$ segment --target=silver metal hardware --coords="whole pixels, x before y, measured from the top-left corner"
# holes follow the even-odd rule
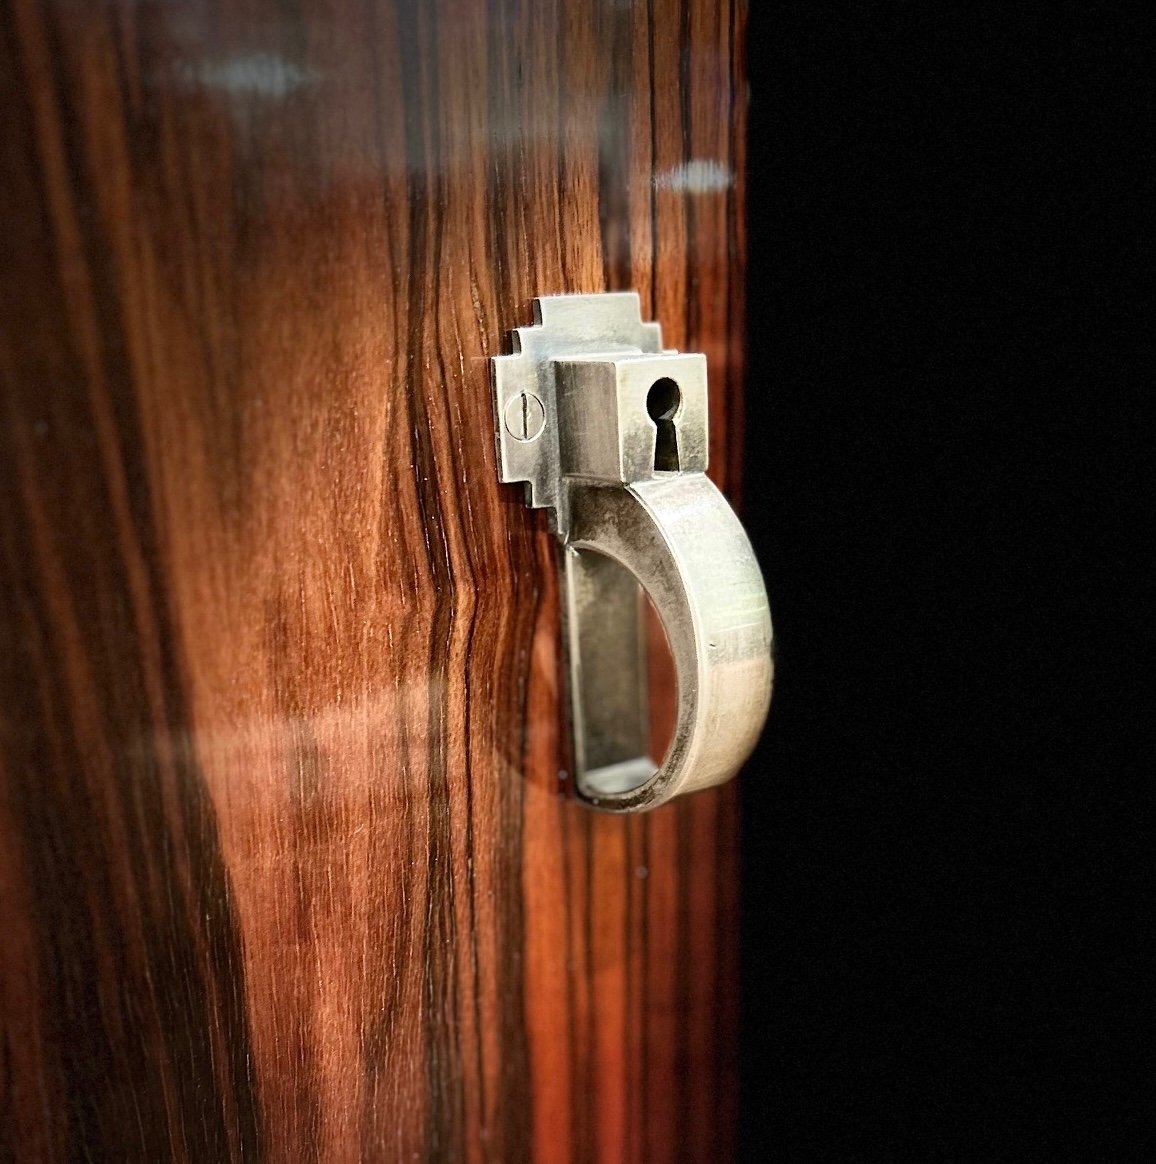
[[[514,329],[514,353],[492,361],[500,480],[526,483],[527,505],[546,508],[561,545],[561,573],[577,792],[590,805],[617,811],[648,810],[676,796],[730,779],[750,753],[765,721],[772,687],[771,624],[764,582],[744,530],[724,497],[706,476],[708,453],[706,357],[663,350],[659,324],[643,321],[636,293],[540,297],[534,303],[535,325]],[[673,739],[660,766],[648,756],[649,723],[642,592],[646,592],[663,625],[677,673],[678,707]]]

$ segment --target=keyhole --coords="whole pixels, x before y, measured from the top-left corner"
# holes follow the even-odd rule
[[[657,429],[654,463],[655,471],[678,471],[680,466],[674,418],[681,404],[681,393],[675,381],[665,376],[655,382],[649,390],[647,398],[647,410]]]

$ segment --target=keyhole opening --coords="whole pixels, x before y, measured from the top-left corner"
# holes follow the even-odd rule
[[[674,419],[681,404],[681,393],[676,381],[664,376],[651,385],[647,398],[647,411],[657,428],[654,462],[655,471],[679,471],[679,460],[676,429]]]

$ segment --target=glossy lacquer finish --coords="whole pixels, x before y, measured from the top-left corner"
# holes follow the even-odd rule
[[[343,3],[15,2],[5,5],[0,33],[0,1160],[719,1160],[729,1155],[735,1092],[735,792],[707,792],[639,819],[598,816],[563,797],[555,551],[542,519],[496,478],[487,363],[539,293],[635,288],[671,346],[706,352],[711,369],[712,477],[733,496],[741,349],[742,17],[726,0]]]

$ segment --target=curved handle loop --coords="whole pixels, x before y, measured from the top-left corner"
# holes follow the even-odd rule
[[[633,811],[651,808],[677,795],[727,781],[749,755],[766,718],[772,688],[771,621],[763,580],[746,534],[725,498],[703,473],[685,473],[617,486],[570,483],[571,525],[564,552],[565,609],[578,794],[601,809]],[[662,622],[676,667],[678,695],[677,724],[661,766],[648,757],[648,717],[639,586],[645,589]]]

